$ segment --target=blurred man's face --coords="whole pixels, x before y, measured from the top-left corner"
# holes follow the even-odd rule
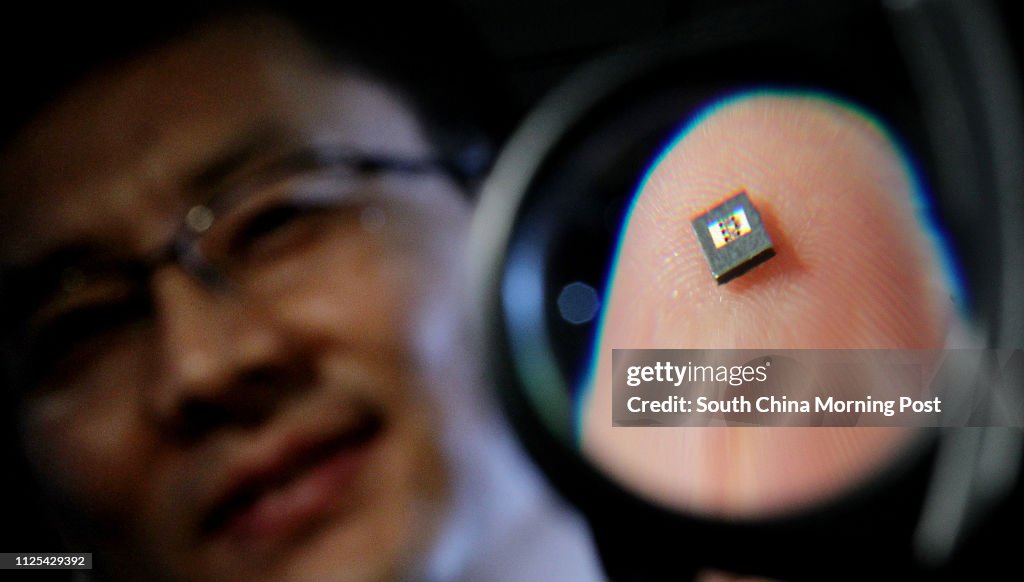
[[[456,264],[469,208],[448,179],[439,172],[380,172],[360,177],[296,153],[343,148],[416,161],[433,155],[410,111],[393,93],[363,77],[328,71],[281,22],[256,20],[232,26],[217,25],[92,77],[69,93],[28,128],[3,159],[3,188],[17,193],[6,207],[2,263],[36,266],[25,312],[37,382],[26,398],[22,418],[29,455],[84,550],[100,552],[115,574],[216,579],[389,579],[428,545],[447,497],[449,475],[440,451],[441,421],[436,396],[466,383],[464,351],[455,339]],[[213,283],[165,259],[146,277],[130,266],[165,251],[184,224],[192,226],[189,241],[209,235],[214,264],[227,274]],[[223,206],[203,206],[218,196]]]

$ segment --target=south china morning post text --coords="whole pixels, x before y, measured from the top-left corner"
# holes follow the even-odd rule
[[[688,401],[684,396],[670,395],[664,400],[646,400],[638,396],[632,396],[626,402],[630,412],[687,412],[709,413],[751,412],[755,409],[762,413],[807,413],[811,411],[811,401],[770,395],[760,396],[753,400],[741,393],[724,400],[706,396],[698,396]],[[756,366],[697,365],[690,361],[680,367],[669,362],[657,362],[652,366],[628,366],[626,385],[633,387],[652,381],[673,383],[677,387],[684,383],[715,383],[738,387],[750,382],[765,383],[768,377],[767,372],[771,365],[771,358]],[[849,400],[837,399],[833,396],[814,396],[813,403],[814,412],[837,412],[880,413],[888,417],[895,416],[897,408],[897,399],[874,400],[869,393],[862,399]],[[938,396],[925,402],[908,396],[900,396],[898,412],[941,412],[941,400]]]
[[[944,395],[945,379],[957,377],[956,371],[978,368],[986,359],[975,353],[967,354],[938,350],[613,350],[613,426],[957,426],[966,423],[961,406]]]

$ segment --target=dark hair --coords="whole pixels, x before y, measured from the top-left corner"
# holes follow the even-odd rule
[[[498,91],[484,47],[463,14],[453,6],[442,3],[400,3],[378,0],[363,2],[266,1],[215,0],[210,2],[149,2],[132,5],[84,5],[58,9],[48,4],[14,10],[0,26],[0,52],[7,89],[4,111],[0,116],[0,141],[7,143],[23,126],[63,92],[96,70],[126,60],[214,19],[263,12],[284,18],[296,27],[323,54],[336,62],[357,66],[384,81],[408,99],[442,154],[452,158],[478,158],[480,146],[503,139],[518,113],[502,105],[503,91]]]

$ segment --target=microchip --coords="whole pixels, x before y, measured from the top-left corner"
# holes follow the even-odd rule
[[[741,191],[693,219],[692,225],[713,275],[718,284],[723,284],[759,265],[775,255],[773,247],[759,214],[751,202],[745,191]]]

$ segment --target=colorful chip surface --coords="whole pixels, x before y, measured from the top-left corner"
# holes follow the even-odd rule
[[[721,285],[741,275],[775,255],[771,240],[764,228],[761,218],[745,191],[741,191],[693,219],[692,225],[715,280]]]
[[[744,208],[739,208],[724,218],[718,219],[714,219],[708,223],[708,228],[716,248],[720,248],[739,237],[752,232],[750,227]]]

